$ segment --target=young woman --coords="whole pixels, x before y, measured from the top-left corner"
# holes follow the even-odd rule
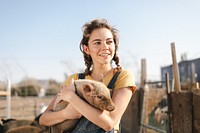
[[[74,74],[68,77],[68,78],[65,82],[66,86],[62,86],[58,94],[62,100],[69,102],[69,105],[63,110],[56,112],[51,112],[56,98],[55,96],[46,110],[40,118],[40,125],[51,126],[61,122],[67,119],[81,118],[80,122],[72,132],[75,133],[85,133],[83,132],[96,133],[107,132],[112,133],[119,131],[119,123],[122,116],[125,111],[130,100],[132,95],[136,88],[133,76],[131,72],[127,70],[123,70],[119,64],[119,58],[117,54],[118,46],[119,41],[118,38],[117,30],[113,27],[108,24],[107,20],[103,19],[95,19],[90,22],[86,23],[82,28],[83,32],[83,36],[80,44],[80,48],[83,54],[86,67],[84,74],[86,79],[101,81],[107,86],[115,73],[119,71],[120,73],[116,81],[114,86],[112,95],[112,99],[115,104],[115,110],[110,112],[106,111],[102,111],[95,108],[87,103],[75,94],[75,93],[70,87],[70,83],[72,79],[77,80],[78,78],[78,74]],[[113,60],[117,66],[114,68],[112,64]]]

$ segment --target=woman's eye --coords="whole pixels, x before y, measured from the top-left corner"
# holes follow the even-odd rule
[[[107,41],[107,44],[112,44],[114,42],[112,41]]]
[[[102,44],[100,43],[102,42],[96,42],[93,44],[98,45]]]

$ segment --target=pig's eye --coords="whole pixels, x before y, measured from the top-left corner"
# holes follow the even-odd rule
[[[98,94],[97,98],[102,99],[104,97],[99,95]]]

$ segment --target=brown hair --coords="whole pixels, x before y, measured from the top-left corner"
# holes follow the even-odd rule
[[[113,36],[113,38],[115,45],[115,52],[114,56],[112,60],[114,60],[117,67],[116,68],[117,70],[121,70],[121,66],[119,64],[119,58],[117,54],[118,46],[119,43],[118,30],[113,27],[109,25],[106,19],[94,19],[96,20],[92,20],[92,21],[85,24],[84,24],[82,28],[83,36],[79,46],[82,53],[83,53],[84,59],[85,64],[87,68],[85,70],[85,75],[91,74],[91,73],[90,69],[93,63],[92,60],[91,56],[86,54],[83,49],[83,45],[84,45],[88,46],[89,36],[92,32],[94,30],[98,28],[106,28],[110,30]]]

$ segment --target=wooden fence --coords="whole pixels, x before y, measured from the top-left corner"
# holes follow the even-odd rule
[[[35,118],[35,116],[39,115],[39,114],[41,110],[44,106],[49,104],[52,97],[46,97],[42,98],[36,97],[12,97],[10,103],[11,101],[11,110],[10,115],[11,118],[20,119],[24,119],[31,120]],[[6,99],[5,97],[1,97],[0,102],[0,118],[6,118]]]
[[[186,92],[176,93],[174,92],[170,93],[170,102],[169,106],[170,110],[169,110],[171,121],[171,132],[176,133],[200,133],[200,94],[200,90],[197,92]]]
[[[121,127],[122,133],[132,133],[134,131],[136,133],[138,133],[139,129],[139,121],[140,117],[139,102],[140,94],[138,90],[133,94],[133,95],[131,100],[122,118],[121,123]]]

